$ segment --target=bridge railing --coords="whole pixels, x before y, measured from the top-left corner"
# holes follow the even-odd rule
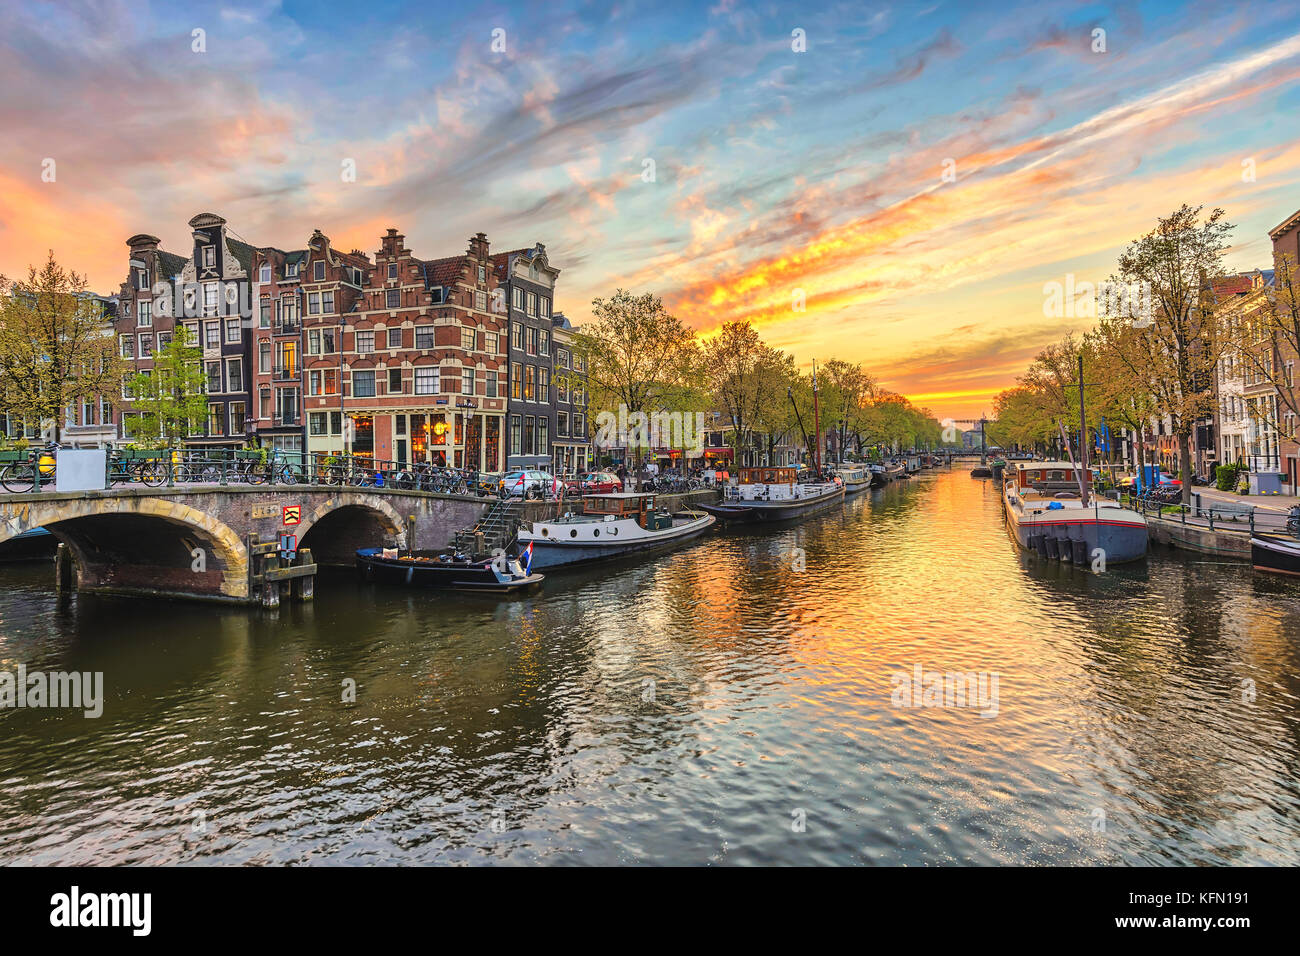
[[[166,487],[193,485],[281,485],[409,490],[488,497],[505,497],[500,475],[432,464],[418,464],[354,454],[344,455],[273,450],[189,449],[165,450],[114,449],[107,457],[105,488],[133,486]],[[11,460],[0,462],[0,488],[11,493],[54,492],[56,480],[54,458],[42,452],[42,456],[6,456]],[[555,497],[537,490],[528,497]]]

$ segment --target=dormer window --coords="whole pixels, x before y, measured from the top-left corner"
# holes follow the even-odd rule
[[[147,290],[149,287],[149,282],[148,280],[149,274],[147,269],[137,269],[137,288],[141,290]]]
[[[298,274],[298,263],[286,264],[285,272],[286,278],[296,278]]]
[[[271,265],[268,263],[264,263],[260,265],[259,274],[259,281],[264,282],[271,282]]]
[[[210,268],[215,267],[215,247],[210,245],[202,247],[202,262],[204,268]]]
[[[358,268],[354,268],[352,272],[354,279],[354,284],[361,287],[364,283],[364,280],[362,270]]]
[[[314,281],[321,281],[325,279],[325,262],[322,260],[318,260],[314,262]]]

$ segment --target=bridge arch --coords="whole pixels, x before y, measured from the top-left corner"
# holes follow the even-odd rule
[[[7,502],[0,509],[0,541],[42,526],[72,550],[79,589],[165,594],[181,593],[199,597],[245,600],[249,593],[247,548],[239,535],[220,519],[176,500],[162,497],[133,496],[72,498]]]
[[[384,496],[364,493],[342,493],[328,498],[311,510],[297,527],[298,548],[311,548],[313,560],[318,564],[351,565],[355,560],[355,551],[360,548],[381,546],[392,541],[399,547],[405,547],[407,530],[405,519]]]

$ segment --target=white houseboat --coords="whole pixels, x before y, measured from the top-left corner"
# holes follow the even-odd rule
[[[709,513],[729,521],[776,521],[799,517],[830,507],[844,500],[844,482],[837,479],[826,481],[799,481],[795,467],[748,467],[740,469],[737,484],[728,488],[720,504],[700,504]]]
[[[1107,564],[1138,560],[1146,554],[1148,536],[1145,517],[1111,499],[1095,497],[1091,492],[1091,472],[1062,461],[1016,462],[1014,469],[1008,469],[1003,489],[1009,528],[1021,546],[1048,556],[1092,562],[1099,547]]]
[[[634,553],[645,554],[668,550],[682,545],[704,533],[717,520],[711,515],[696,511],[687,511],[674,514],[656,508],[654,494],[615,493],[584,497],[581,514],[570,512],[550,520],[534,522],[518,532],[517,541],[520,552],[532,545],[532,567],[545,568],[603,560]]]

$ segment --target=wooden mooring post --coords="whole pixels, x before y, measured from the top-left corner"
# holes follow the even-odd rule
[[[55,583],[57,592],[72,592],[75,588],[75,571],[72,553],[67,544],[63,542],[58,542],[54,560],[55,568]]]

